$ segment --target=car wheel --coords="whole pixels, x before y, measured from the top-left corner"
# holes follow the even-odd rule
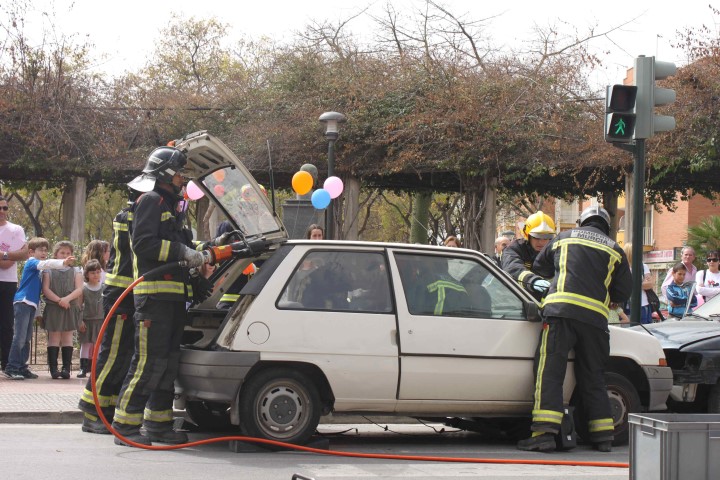
[[[191,421],[204,430],[213,431],[230,431],[236,429],[231,423],[228,405],[223,403],[199,401],[187,401],[185,410]]]
[[[720,380],[712,388],[709,395],[708,400],[708,406],[707,413],[720,413]]]
[[[613,372],[606,372],[605,378],[614,426],[614,436],[613,445],[626,445],[629,440],[630,427],[627,414],[639,412],[641,408],[641,404],[639,394],[631,382],[621,375]],[[583,408],[582,401],[577,397],[574,403],[575,407],[575,412],[574,416],[575,428],[581,438],[585,440],[589,439],[588,421]]]
[[[320,397],[314,382],[301,372],[289,369],[272,369],[260,372],[249,379],[241,389],[239,409],[242,430],[246,435],[294,444],[303,444],[313,435],[319,422],[321,412]]]

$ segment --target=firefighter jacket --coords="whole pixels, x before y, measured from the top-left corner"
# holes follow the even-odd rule
[[[526,290],[539,300],[543,297],[539,292],[535,291],[532,287],[533,282],[544,277],[532,271],[533,263],[538,253],[530,244],[529,240],[521,239],[516,239],[507,246],[503,252],[501,258],[501,268],[508,273]],[[552,272],[548,277],[552,277]]]
[[[609,303],[623,303],[631,296],[632,280],[629,263],[623,250],[600,230],[591,226],[584,226],[563,232],[550,242],[536,258],[533,265],[533,270],[543,276],[555,274],[548,293],[543,302],[543,311],[546,318],[550,316],[575,319],[606,330],[609,311]]]
[[[192,239],[192,233],[183,226],[184,215],[177,211],[177,197],[172,193],[156,187],[156,190],[143,194],[134,204],[132,208],[133,220],[130,226],[132,247],[135,258],[134,274],[136,278],[169,262],[182,261],[185,247],[195,248]],[[187,268],[178,267],[157,278],[146,279],[135,288],[135,295],[150,295],[152,299],[170,301],[185,301],[192,296],[191,288],[187,283],[189,277]]]
[[[105,287],[103,291],[104,305],[112,305],[133,281],[133,254],[131,248],[129,232],[129,223],[132,219],[131,207],[126,207],[117,214],[113,221],[113,236],[110,247],[110,257],[106,267]],[[134,310],[133,294],[131,291],[124,299],[118,309],[121,314]]]

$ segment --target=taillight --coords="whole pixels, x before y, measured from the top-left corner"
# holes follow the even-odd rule
[[[659,366],[667,366],[667,362],[666,358],[662,357],[664,358],[660,358],[658,362]]]

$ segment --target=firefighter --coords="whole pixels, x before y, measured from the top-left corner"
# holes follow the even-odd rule
[[[608,325],[609,303],[623,303],[629,298],[632,287],[630,268],[626,255],[616,242],[609,238],[610,219],[606,209],[595,206],[583,210],[578,223],[580,227],[559,234],[535,259],[532,269],[540,275],[554,278],[543,304],[544,322],[535,358],[535,395],[532,413],[532,436],[518,443],[519,450],[550,451],[556,449],[555,434],[559,433],[563,415],[563,387],[569,350],[575,349],[574,367],[578,390],[588,423],[589,441],[598,451],[610,452],[613,436],[613,421],[604,376],[605,368],[609,358],[609,336]]]
[[[99,403],[107,420],[113,418],[116,400],[128,369],[133,352],[134,325],[133,316],[135,311],[132,291],[123,300],[110,320],[102,338],[96,366],[96,385]],[[132,220],[131,208],[139,193],[131,189],[128,205],[117,214],[113,221],[113,235],[103,293],[103,305],[106,316],[122,293],[133,282],[133,255],[130,244],[129,231],[129,224]],[[109,431],[98,417],[92,391],[91,379],[88,379],[78,407],[84,414],[82,431],[100,434],[109,434]]]
[[[504,250],[501,257],[502,269],[510,274],[519,284],[533,295],[536,299],[541,300],[550,285],[549,281],[536,273],[532,269],[533,262],[538,254],[555,235],[555,224],[551,217],[541,211],[527,217],[522,232],[523,238],[517,239],[510,243]]]
[[[146,445],[154,441],[175,444],[187,442],[187,434],[173,430],[173,386],[179,366],[180,344],[186,316],[186,300],[191,292],[188,268],[197,268],[214,260],[210,252],[193,248],[191,232],[183,226],[185,203],[180,195],[186,179],[180,173],[187,160],[184,153],[174,147],[159,147],[151,153],[141,174],[127,185],[143,193],[131,209],[133,219],[130,230],[132,249],[135,257],[134,278],[171,262],[185,261],[186,267],[179,266],[167,271],[159,278],[148,278],[135,288],[135,314],[134,353],[117,401],[112,427],[129,440]],[[117,436],[114,443],[124,445]],[[141,424],[144,428],[144,435],[140,433]]]

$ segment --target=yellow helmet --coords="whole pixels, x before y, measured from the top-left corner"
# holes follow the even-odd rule
[[[526,240],[529,236],[540,239],[551,239],[556,234],[554,220],[549,216],[541,211],[539,211],[531,215],[526,219],[522,234]]]

